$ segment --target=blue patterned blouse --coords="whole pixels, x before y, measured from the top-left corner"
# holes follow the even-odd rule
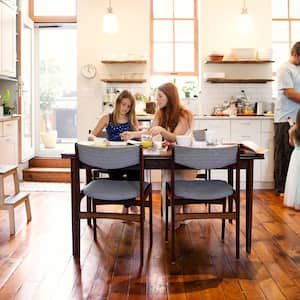
[[[121,141],[120,133],[124,132],[125,131],[130,131],[131,129],[130,123],[129,122],[123,123],[119,123],[116,125],[113,123],[112,118],[112,114],[109,114],[109,122],[106,128],[107,139],[110,141]]]

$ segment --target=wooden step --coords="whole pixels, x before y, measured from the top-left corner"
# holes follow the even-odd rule
[[[70,160],[66,159],[56,158],[38,157],[35,157],[29,160],[29,168],[35,168],[33,167],[44,168],[70,168]]]
[[[39,167],[36,167],[32,168],[28,168],[23,170],[23,180],[26,181],[51,182],[70,182],[71,180],[71,173],[70,168],[55,168]]]

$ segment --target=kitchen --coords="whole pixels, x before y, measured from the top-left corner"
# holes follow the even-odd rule
[[[209,55],[216,51],[228,56],[233,48],[250,48],[259,50],[272,48],[272,1],[247,1],[248,11],[252,18],[253,24],[252,32],[246,33],[240,33],[237,27],[237,17],[240,13],[244,2],[239,0],[223,1],[212,0],[208,1],[198,1],[199,71],[197,81],[199,88],[195,97],[183,100],[193,109],[196,128],[207,128],[219,131],[224,140],[251,140],[269,150],[264,161],[257,161],[254,168],[255,176],[254,188],[273,189],[273,116],[247,116],[241,117],[211,116],[214,108],[222,105],[233,97],[240,96],[243,89],[252,102],[267,103],[273,104],[273,98],[272,82],[258,83],[216,83],[206,82],[204,75],[223,71],[230,78],[250,79],[263,78],[272,79],[272,63],[258,64],[232,64],[206,63]],[[107,9],[107,1],[91,0],[79,0],[77,14],[77,79],[77,136],[78,140],[86,139],[90,128],[94,127],[104,109],[103,103],[108,87],[127,88],[129,84],[110,84],[101,80],[112,71],[124,74],[141,74],[146,81],[140,84],[133,84],[139,93],[152,96],[150,86],[151,60],[150,49],[150,0],[136,0],[124,1],[114,0],[110,2],[119,20],[120,26],[120,31],[113,35],[108,35],[102,32],[101,23],[102,16]],[[126,57],[147,61],[141,64],[110,65],[102,62],[113,57],[117,60]],[[82,68],[90,64],[96,67],[96,75],[89,79],[82,75]],[[11,81],[0,78],[0,94],[4,94],[6,89],[15,90]],[[27,11],[28,1],[22,1],[22,11]],[[167,80],[173,80],[174,75],[170,75]],[[27,165],[25,160],[20,166]],[[62,50],[64,45],[58,45]]]

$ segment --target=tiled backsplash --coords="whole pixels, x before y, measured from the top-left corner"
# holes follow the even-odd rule
[[[209,115],[213,112],[213,107],[223,104],[224,101],[229,101],[233,95],[234,99],[241,94],[241,90],[244,90],[247,96],[251,102],[272,102],[272,83],[260,84],[217,84],[203,83],[202,90],[199,96],[199,109],[198,113],[205,115]]]

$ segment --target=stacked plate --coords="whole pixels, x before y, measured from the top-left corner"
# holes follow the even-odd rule
[[[257,52],[257,59],[264,60],[272,60],[273,56],[273,52],[272,48],[261,48],[263,49],[258,49]]]
[[[241,60],[255,60],[256,58],[256,48],[232,48],[231,51],[230,56],[232,59]]]

